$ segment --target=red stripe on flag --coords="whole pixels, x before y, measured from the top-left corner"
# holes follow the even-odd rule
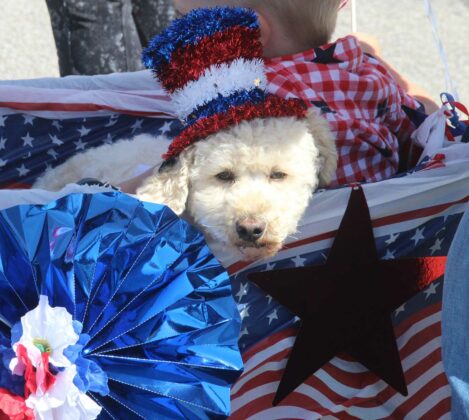
[[[108,105],[87,103],[65,103],[43,102],[36,102],[32,103],[24,102],[0,102],[0,107],[11,108],[20,111],[53,111],[76,112],[81,112],[100,111],[104,110],[128,115],[137,116],[160,117],[165,117],[175,119],[174,115],[162,112],[139,111],[116,108]]]
[[[373,409],[380,406],[396,396],[396,392],[391,387],[387,387],[379,393],[371,398],[363,398],[359,397],[349,398],[331,389],[318,378],[312,375],[305,383],[337,405],[360,407]],[[284,360],[292,347],[288,346],[260,362],[256,367],[246,371],[246,375],[253,375],[252,379],[243,384],[239,390],[231,396],[233,401],[246,395],[246,393],[273,382],[277,383],[281,378],[282,368],[261,373],[257,376],[255,372],[267,363]],[[378,378],[369,372],[362,372],[352,373],[345,371],[331,364],[326,364],[323,369],[334,379],[343,385],[353,388],[357,388],[357,392],[367,386],[377,383]],[[415,333],[400,349],[402,359],[411,356],[441,334],[441,322],[434,322]],[[408,413],[425,399],[424,397],[439,389],[448,385],[445,374],[441,373],[430,380],[415,393],[398,405],[400,413]],[[407,383],[411,384],[421,376],[441,362],[441,349],[437,348],[405,371]],[[271,407],[272,401],[275,391],[265,395],[261,395],[257,398],[253,398],[233,413],[232,418],[237,419],[246,418]],[[294,392],[281,404],[285,406],[297,406],[306,410],[318,412],[322,415],[331,414],[330,407],[322,407],[310,396]],[[396,336],[408,333],[409,329],[418,322],[422,321],[438,313],[441,308],[441,303],[424,309],[402,323],[396,330]],[[296,335],[296,330],[291,328],[268,338],[260,345],[254,347],[246,353],[244,359],[247,363],[260,352],[276,344],[289,335]],[[441,411],[448,406],[435,401]],[[434,406],[429,406],[427,410],[431,410]],[[339,418],[344,418],[341,412]]]

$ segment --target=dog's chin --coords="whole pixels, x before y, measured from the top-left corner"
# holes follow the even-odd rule
[[[269,258],[273,256],[278,253],[282,246],[282,243],[268,242],[260,242],[255,244],[249,243],[236,243],[235,246],[241,255],[241,258],[245,261],[254,261]]]

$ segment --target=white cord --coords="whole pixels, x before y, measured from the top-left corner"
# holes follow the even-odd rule
[[[459,96],[457,91],[457,87],[452,79],[450,74],[449,65],[446,53],[440,35],[439,36],[438,22],[432,8],[430,0],[423,0],[424,5],[427,16],[431,24],[433,37],[435,42],[441,59],[443,63],[445,74],[445,83],[447,92],[452,94],[456,101],[459,101]]]

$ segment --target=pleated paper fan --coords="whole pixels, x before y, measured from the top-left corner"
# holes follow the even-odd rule
[[[21,418],[43,418],[92,419],[134,419],[223,418],[229,414],[229,394],[231,385],[241,373],[242,363],[237,344],[240,322],[227,274],[209,250],[201,233],[179,218],[167,207],[142,202],[118,192],[88,195],[74,194],[46,205],[17,206],[0,212],[0,413],[24,409]]]

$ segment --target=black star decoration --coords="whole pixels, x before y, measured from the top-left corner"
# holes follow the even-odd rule
[[[325,265],[269,271],[250,274],[248,278],[301,319],[301,324],[292,350],[273,402],[275,406],[332,358],[342,352],[346,352],[403,395],[407,395],[407,389],[391,319],[392,312],[430,283],[442,275],[446,257],[422,258],[383,261],[378,259],[369,211],[363,191],[360,187],[354,187],[343,219]]]
[[[320,47],[314,48],[315,58],[311,60],[312,62],[321,64],[342,63],[343,61],[337,59],[334,55],[336,47],[336,46],[335,42],[328,47],[324,49]]]

